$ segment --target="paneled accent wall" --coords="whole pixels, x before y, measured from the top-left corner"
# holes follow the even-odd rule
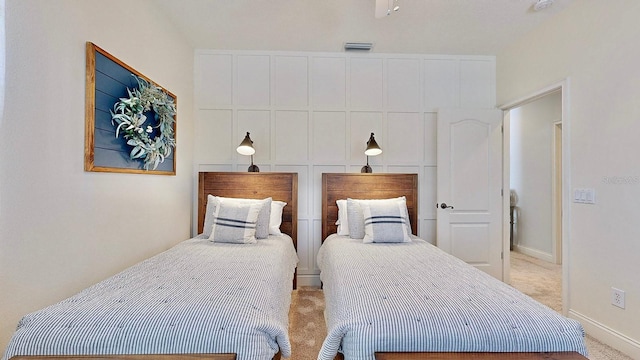
[[[253,161],[263,171],[285,171],[299,173],[298,275],[300,285],[319,285],[316,255],[321,242],[321,173],[326,172],[359,172],[367,160],[364,152],[369,134],[373,132],[384,153],[368,160],[374,172],[417,173],[419,180],[419,235],[432,243],[436,242],[436,109],[445,107],[478,108],[495,108],[495,56],[463,56],[356,53],[257,52],[197,50],[195,60],[196,129],[195,134],[194,171],[246,171],[251,159],[234,151],[248,130],[257,150]]]

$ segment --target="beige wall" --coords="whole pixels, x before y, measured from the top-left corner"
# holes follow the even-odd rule
[[[594,188],[596,192],[596,205],[571,204],[569,214],[570,251],[568,263],[570,315],[582,320],[588,332],[614,345],[636,358],[640,358],[640,288],[638,281],[640,215],[640,190],[638,158],[640,151],[640,47],[637,42],[640,37],[640,2],[633,0],[602,1],[598,0],[580,0],[544,26],[506,48],[497,58],[497,89],[498,103],[508,103],[568,78],[568,119],[570,126],[568,147],[570,163],[570,188]],[[626,310],[610,305],[610,287],[616,287],[626,291]]]
[[[192,191],[193,93],[193,51],[149,1],[49,0],[7,0],[6,5],[6,97],[4,116],[0,123],[0,352],[4,349],[21,315],[62,299],[190,236]],[[178,96],[177,176],[88,173],[83,171],[85,74],[85,41],[93,42]]]

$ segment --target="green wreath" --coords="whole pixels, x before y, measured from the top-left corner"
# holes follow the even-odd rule
[[[144,161],[144,170],[154,169],[169,156],[176,145],[174,127],[176,108],[174,100],[161,88],[133,74],[138,84],[138,88],[131,90],[127,88],[129,98],[121,98],[114,105],[114,109],[111,113],[113,127],[116,126],[115,137],[118,138],[121,132],[129,145],[133,147],[130,153],[130,160],[139,159]],[[151,110],[155,112],[156,125],[145,125],[147,118],[144,113]],[[158,136],[153,136],[154,128],[159,128]]]

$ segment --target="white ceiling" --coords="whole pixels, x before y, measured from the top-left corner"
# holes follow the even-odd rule
[[[574,0],[555,0],[553,6],[538,12],[533,10],[534,0],[398,0],[401,10],[381,19],[374,18],[375,0],[151,0],[182,32],[195,49],[304,51],[317,51],[328,52],[343,51],[344,42],[374,42],[373,52],[386,53],[406,53],[495,55],[505,46],[567,8]]]

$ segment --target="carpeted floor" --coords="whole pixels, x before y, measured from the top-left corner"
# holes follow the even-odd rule
[[[511,252],[511,285],[540,302],[559,312],[562,312],[562,306],[561,293],[562,289],[561,274],[562,270],[560,265],[550,263],[516,252]],[[586,340],[590,360],[633,360],[633,359],[587,335]]]
[[[292,293],[292,302],[289,319],[289,329],[292,346],[292,355],[291,360],[312,360],[316,358],[326,334],[326,329],[324,319],[324,299],[321,288],[300,287]],[[561,311],[561,266],[549,263],[518,253],[512,252],[511,263],[511,271],[512,285],[524,293],[557,311]],[[601,343],[587,335],[586,341],[590,360],[634,360],[616,350]]]

